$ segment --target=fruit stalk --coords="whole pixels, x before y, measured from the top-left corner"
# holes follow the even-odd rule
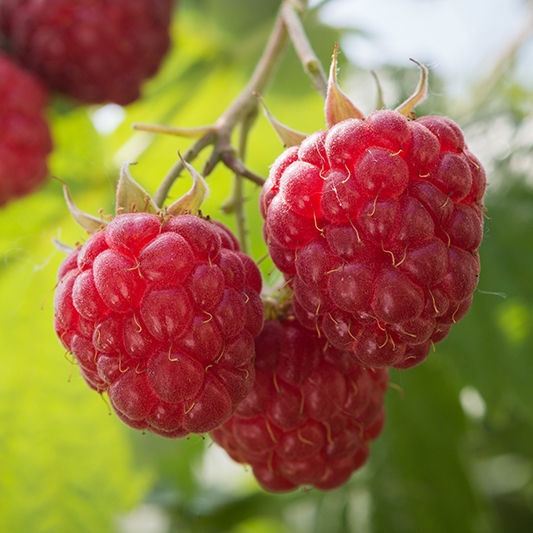
[[[183,155],[184,161],[191,162],[208,146],[213,145],[213,149],[204,167],[202,174],[207,177],[220,161],[237,174],[260,185],[265,181],[245,167],[238,150],[233,147],[231,140],[232,133],[237,126],[241,126],[243,135],[247,136],[257,113],[258,103],[255,94],[261,94],[266,90],[285,51],[287,42],[290,38],[294,45],[306,72],[310,76],[318,91],[324,95],[327,85],[326,79],[321,65],[313,51],[298,16],[306,7],[306,2],[300,2],[296,4],[295,0],[284,0],[273,28],[262,55],[249,81],[228,107],[211,127],[206,127],[205,132]],[[164,178],[153,197],[157,205],[163,204],[174,182],[184,169],[182,161],[178,159]],[[137,130],[155,131],[159,127],[140,124],[134,126]],[[178,129],[172,129],[171,134],[192,137],[190,133],[185,135]],[[162,128],[160,132],[169,133],[168,128]],[[194,133],[198,134],[202,130],[198,127]]]
[[[242,168],[234,167],[234,183],[232,192],[230,197],[221,208],[227,213],[234,213],[236,222],[237,237],[241,245],[241,248],[244,253],[248,252],[247,239],[248,231],[246,221],[246,214],[244,206],[244,197],[245,191],[242,171],[246,169],[241,164]],[[236,164],[245,159],[248,138],[249,132],[257,116],[257,109],[254,109],[243,121],[239,134],[238,159],[228,154],[225,157],[224,162],[228,168],[232,168]]]
[[[325,98],[327,93],[327,78],[321,63],[314,53],[293,3],[288,2],[282,6],[281,13],[288,32],[297,54],[307,74],[311,79],[318,92]]]
[[[234,156],[236,152],[231,143],[231,135],[236,126],[243,121],[245,117],[254,111],[257,107],[258,103],[253,93],[264,91],[269,82],[284,51],[287,40],[287,33],[282,19],[279,15],[263,53],[249,82],[215,123],[211,131],[202,136],[184,155],[184,159],[189,162],[193,159],[206,147],[213,144],[213,150],[204,168],[203,175],[208,176],[218,163],[223,160],[225,153]],[[162,205],[172,185],[184,168],[183,164],[180,159],[172,167],[162,181],[154,196],[154,200],[158,205]]]

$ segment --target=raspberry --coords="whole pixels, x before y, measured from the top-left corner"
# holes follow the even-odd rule
[[[6,56],[0,53],[0,130],[2,134],[0,142],[0,206],[13,198],[23,196],[36,189],[45,179],[48,173],[47,158],[52,149],[52,143],[50,131],[44,115],[47,101],[47,94],[40,82],[29,73],[20,68]]]
[[[52,0],[45,2],[38,0],[5,0],[1,3],[0,16],[3,31],[10,42],[14,55],[28,68],[39,74],[50,87],[86,103],[114,102],[123,106],[139,99],[141,82],[155,74],[170,45],[169,28],[173,5],[173,0]]]
[[[147,430],[166,437],[177,437],[210,431],[229,418],[235,408],[248,394],[254,381],[254,339],[262,329],[264,312],[260,297],[261,279],[255,263],[240,251],[236,240],[226,227],[189,214],[164,218],[150,213],[128,213],[118,215],[102,230],[95,233],[65,259],[59,270],[59,281],[55,297],[55,330],[63,345],[73,354],[88,385],[100,393],[107,392],[112,406],[119,418],[132,427]]]
[[[233,416],[220,427],[211,432],[211,436],[235,461],[250,465],[256,478],[264,489],[275,492],[291,491],[302,485],[310,485],[322,490],[333,489],[345,483],[355,471],[365,463],[369,453],[368,443],[379,435],[384,423],[383,403],[388,381],[388,369],[368,369],[353,361],[352,355],[329,346],[313,332],[306,330],[292,316],[282,320],[267,320],[263,330],[256,340],[256,381],[250,394],[237,408]]]
[[[289,281],[294,293],[296,316],[311,329],[317,327],[336,348],[353,351],[360,362],[371,367],[389,366],[408,368],[420,363],[427,357],[431,345],[446,338],[451,326],[464,316],[470,306],[480,270],[478,251],[483,231],[482,199],[486,184],[486,176],[481,164],[466,146],[462,132],[454,122],[445,117],[429,116],[410,121],[398,111],[380,110],[372,113],[366,119],[348,118],[309,136],[297,147],[288,148],[273,165],[261,197],[261,211],[265,220],[264,233],[272,259]]]

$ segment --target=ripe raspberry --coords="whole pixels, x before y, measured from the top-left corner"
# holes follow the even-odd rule
[[[260,297],[261,277],[254,262],[238,250],[237,243],[228,229],[193,215],[179,215],[167,219],[148,213],[129,213],[116,216],[104,229],[93,234],[83,246],[70,254],[59,269],[59,281],[55,297],[55,330],[63,345],[73,354],[88,385],[100,393],[107,391],[111,403],[119,418],[134,428],[145,429],[166,437],[181,437],[191,433],[202,433],[213,429],[229,418],[235,408],[248,394],[254,381],[254,339],[262,329],[264,312]]]
[[[114,102],[121,105],[129,104],[139,98],[141,82],[155,74],[170,45],[168,30],[173,7],[173,0],[51,0],[44,2],[37,0],[3,0],[0,9],[3,30],[10,43],[14,55],[28,68],[39,74],[50,87],[86,103]]]
[[[44,115],[47,101],[47,94],[40,82],[29,73],[20,68],[6,56],[0,53],[0,130],[2,134],[0,140],[0,205],[4,205],[8,200],[25,195],[37,188],[45,179],[48,172],[46,159],[52,148],[52,143],[50,131]]]
[[[389,366],[408,368],[420,363],[427,357],[431,345],[444,339],[453,324],[463,317],[470,306],[480,270],[478,252],[483,229],[482,200],[486,184],[486,175],[480,163],[467,147],[460,128],[448,118],[430,115],[410,121],[397,111],[381,110],[371,114],[365,119],[350,118],[309,136],[299,146],[287,149],[275,162],[262,192],[261,209],[265,220],[264,233],[273,261],[289,280],[294,292],[296,315],[310,328],[317,327],[336,348],[352,350],[360,362],[371,367]]]
[[[310,485],[323,490],[333,489],[345,483],[354,471],[364,464],[368,456],[368,443],[379,435],[384,423],[383,403],[388,381],[388,369],[367,369],[353,361],[351,354],[329,347],[324,339],[319,339],[316,333],[307,331],[292,317],[281,321],[267,319],[262,333],[256,338],[256,381],[250,394],[238,407],[230,419],[211,433],[212,438],[236,461],[250,465],[257,480],[266,490],[277,492],[289,491],[303,485]]]

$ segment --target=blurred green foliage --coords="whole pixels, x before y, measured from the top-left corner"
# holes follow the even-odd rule
[[[71,245],[86,237],[66,213],[60,182],[51,178],[41,191],[0,211],[0,332],[2,343],[0,382],[0,531],[12,533],[138,533],[412,533],[521,533],[533,530],[533,389],[532,382],[533,308],[533,209],[531,123],[532,91],[514,79],[511,72],[479,101],[472,92],[461,101],[447,100],[445,81],[432,76],[432,94],[418,112],[447,114],[464,126],[472,150],[497,141],[507,145],[499,157],[486,157],[489,182],[485,236],[481,249],[482,275],[471,311],[421,367],[391,374],[385,431],[372,447],[370,461],[345,486],[331,492],[305,491],[273,496],[261,490],[245,467],[234,465],[202,437],[173,441],[131,431],[110,414],[110,407],[87,387],[52,332],[55,273],[63,255],[52,246],[53,237]],[[280,1],[183,0],[174,24],[175,46],[158,75],[146,85],[144,99],[126,108],[124,121],[111,133],[98,133],[91,119],[98,108],[77,107],[57,96],[51,103],[50,116],[56,147],[50,161],[51,173],[67,183],[78,206],[89,212],[113,212],[113,191],[121,162],[137,162],[130,172],[151,192],[191,141],[131,131],[133,121],[188,126],[213,123],[247,82],[273,23]],[[270,90],[264,95],[271,111],[283,122],[308,133],[324,127],[323,104],[290,46]],[[259,116],[250,136],[247,166],[262,176],[283,148],[265,119]],[[202,211],[234,228],[234,218],[219,209],[231,192],[232,175],[220,166],[209,178],[212,192]],[[314,12],[305,18],[312,46],[326,66],[340,31],[320,24]],[[258,261],[266,253],[257,206],[258,187],[247,183],[246,192],[251,255]],[[395,88],[398,102],[416,85],[416,69],[407,64],[405,70],[386,66],[378,74]],[[358,67],[341,62],[340,84],[353,78],[373,83]],[[267,285],[277,278],[268,259],[261,264]],[[189,179],[182,179],[171,190],[172,199],[188,188]],[[204,153],[193,165],[201,170]]]

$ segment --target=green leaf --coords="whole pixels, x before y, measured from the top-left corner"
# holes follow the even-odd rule
[[[481,277],[472,307],[467,316],[458,324],[453,327],[450,336],[442,344],[443,360],[447,360],[464,381],[478,389],[491,410],[519,408],[533,423],[533,388],[531,384],[531,346],[533,342],[533,290],[530,266],[533,262],[533,242],[530,229],[533,225],[533,193],[530,188],[511,178],[509,188],[487,199],[489,219],[485,223],[485,237],[480,249],[481,261]]]
[[[390,390],[386,405],[388,418],[384,432],[371,447],[371,465],[375,470],[370,482],[373,501],[373,521],[375,533],[408,533],[414,531],[430,531],[434,533],[474,533],[484,517],[484,505],[471,481],[466,454],[463,449],[466,430],[466,421],[459,404],[459,387],[453,376],[446,372],[440,363],[441,354],[432,354],[425,363],[411,370],[391,374],[391,382],[402,388],[401,394],[394,390]]]

